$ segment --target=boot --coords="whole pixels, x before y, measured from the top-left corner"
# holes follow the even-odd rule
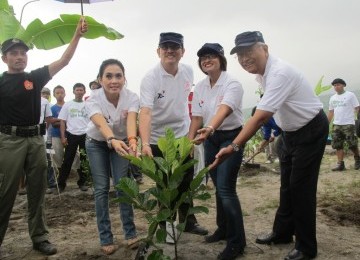
[[[354,165],[355,170],[356,170],[360,169],[360,156],[354,156],[355,162],[355,167]]]
[[[336,167],[331,170],[333,171],[343,171],[345,170],[345,166],[344,161],[339,161],[341,162],[337,162],[337,166]]]

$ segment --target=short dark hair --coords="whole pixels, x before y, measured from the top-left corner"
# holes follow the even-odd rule
[[[56,85],[58,86],[54,87],[53,91],[53,95],[55,95],[56,88],[57,89],[63,89],[65,93],[65,91],[64,87],[60,86],[62,85]]]
[[[86,90],[85,85],[81,83],[75,83],[73,87],[73,91],[77,88],[84,88],[82,89]]]
[[[95,81],[91,81],[89,84],[89,87],[91,90],[91,86],[95,84],[97,87],[96,89],[101,88],[101,86],[98,82],[94,80]]]
[[[336,84],[341,84],[345,86],[346,86],[346,82],[342,79],[341,78],[337,78],[333,80],[331,84],[334,86]]]

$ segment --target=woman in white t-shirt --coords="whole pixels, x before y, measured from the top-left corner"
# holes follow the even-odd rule
[[[137,145],[136,130],[136,121],[139,108],[139,99],[136,94],[125,88],[126,79],[124,67],[120,61],[113,59],[109,59],[104,61],[100,67],[99,74],[99,82],[103,87],[93,91],[90,97],[86,102],[86,107],[90,120],[87,131],[86,149],[89,160],[95,191],[95,202],[97,221],[101,247],[102,252],[108,255],[112,254],[117,250],[118,246],[114,244],[109,213],[109,200],[110,176],[112,176],[114,187],[122,177],[127,177],[129,161],[122,157],[122,155],[135,154]],[[122,223],[124,235],[129,248],[136,248],[138,244],[133,209],[131,205],[124,203],[119,203],[120,215]],[[117,196],[119,197],[123,195],[122,191],[117,190]],[[124,142],[127,138],[129,146]]]
[[[216,43],[205,43],[197,54],[199,57],[198,63],[200,68],[207,76],[204,80],[200,81],[195,87],[192,103],[192,118],[189,133],[189,138],[194,140],[197,144],[204,142],[205,158],[206,166],[211,163],[221,148],[228,146],[241,130],[243,122],[242,105],[243,90],[241,84],[230,76],[226,71],[227,63],[222,46]],[[216,188],[216,197],[217,211],[216,220],[217,228],[212,235],[205,237],[205,242],[210,243],[216,242],[222,240],[226,240],[227,244],[224,250],[219,255],[217,259],[234,259],[243,253],[246,243],[242,212],[239,199],[236,192],[236,185],[238,173],[242,160],[243,150],[237,146],[237,151],[226,161],[214,169],[210,170],[210,175]]]

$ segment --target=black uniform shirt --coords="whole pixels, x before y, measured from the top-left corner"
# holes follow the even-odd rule
[[[0,76],[0,125],[25,126],[35,125],[39,123],[41,106],[41,90],[51,78],[50,78],[48,66],[44,66],[29,73],[25,73],[9,74],[5,72]]]

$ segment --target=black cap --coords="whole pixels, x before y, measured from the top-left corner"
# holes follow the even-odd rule
[[[253,45],[257,43],[257,42],[261,42],[264,43],[264,39],[262,33],[258,31],[248,31],[237,35],[235,39],[235,44],[236,46],[231,50],[230,54],[233,54],[237,52],[240,48],[244,47],[248,47]]]
[[[12,38],[5,41],[1,44],[1,50],[2,54],[4,54],[12,48],[16,46],[23,46],[28,52],[29,48],[22,40],[14,38]]]
[[[346,82],[342,79],[341,78],[337,78],[333,80],[331,84],[333,85],[337,84],[341,84],[345,86],[346,86]]]
[[[164,43],[167,42],[172,42],[180,45],[183,46],[183,35],[179,34],[180,33],[169,32],[165,32],[160,34],[159,45]]]
[[[200,57],[206,54],[214,53],[215,54],[219,55],[224,56],[224,50],[222,46],[220,44],[216,43],[205,43],[200,49],[197,53],[197,56]]]

